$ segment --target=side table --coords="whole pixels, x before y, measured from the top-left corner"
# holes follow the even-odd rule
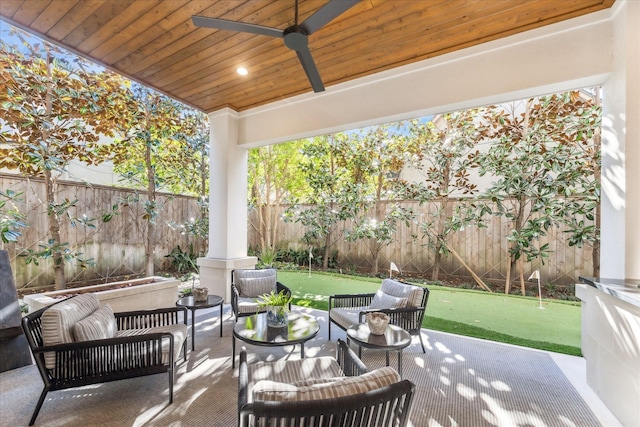
[[[358,355],[361,356],[361,351],[362,347],[386,351],[386,365],[389,366],[389,351],[398,351],[398,373],[402,379],[402,351],[411,344],[411,336],[406,330],[394,325],[388,325],[383,335],[375,335],[371,333],[369,327],[366,323],[353,325],[347,329],[347,345],[351,341],[355,342],[359,347],[359,351]]]
[[[195,348],[195,311],[199,309],[210,308],[218,306],[220,307],[220,337],[222,337],[223,327],[223,298],[217,295],[209,295],[206,301],[195,301],[195,297],[191,296],[180,298],[176,303],[176,305],[185,307],[191,311],[192,346],[192,352]]]

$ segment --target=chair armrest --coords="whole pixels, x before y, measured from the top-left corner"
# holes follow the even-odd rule
[[[276,283],[276,291],[279,293],[283,291],[287,294],[291,296],[291,292],[290,288],[278,281]]]
[[[343,294],[333,295],[329,297],[329,311],[331,308],[346,307],[362,307],[370,305],[376,293],[368,293],[366,294]]]
[[[234,314],[237,314],[238,301],[240,294],[239,296],[239,291],[237,287],[233,282],[231,285],[231,304]]]
[[[345,375],[346,376],[358,376],[368,372],[370,372],[366,366],[358,357],[347,345],[343,340],[339,339],[337,340],[336,357],[337,361]]]
[[[180,306],[170,307],[148,310],[144,310],[113,313],[116,319],[118,330],[135,329],[140,329],[164,326],[182,323],[187,324],[187,308]],[[182,319],[180,319],[180,313],[182,313]]]
[[[38,347],[33,350],[34,355],[42,353],[54,352],[56,355],[54,368],[48,370],[52,378],[74,378],[91,377],[135,370],[143,370],[166,365],[172,366],[174,361],[174,338],[172,334],[167,332],[155,332],[146,334],[69,343]],[[162,362],[162,340],[169,340],[170,347],[168,364]],[[42,358],[35,358],[43,363]]]

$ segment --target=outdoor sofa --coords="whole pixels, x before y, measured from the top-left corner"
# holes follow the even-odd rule
[[[33,426],[48,392],[99,383],[161,373],[168,373],[169,385],[169,403],[173,402],[173,386],[176,361],[182,351],[185,362],[187,358],[186,338],[187,334],[187,316],[185,307],[173,307],[150,310],[114,313],[108,303],[101,307],[97,295],[90,293],[77,295],[31,313],[22,318],[22,326],[44,385],[43,389],[29,424]]]
[[[281,360],[273,362],[259,362],[248,364],[246,349],[241,350],[238,383],[238,427],[261,426],[295,426],[336,427],[356,426],[365,427],[405,427],[408,421],[416,385],[408,380],[401,380],[399,374],[392,367],[385,367],[370,371],[344,341],[338,339],[335,359],[329,356],[292,360]]]

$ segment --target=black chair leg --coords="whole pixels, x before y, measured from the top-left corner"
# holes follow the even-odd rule
[[[173,391],[174,373],[175,365],[174,363],[174,367],[170,368],[168,373],[169,377],[169,404],[172,404],[173,400]]]
[[[426,353],[425,347],[423,341],[422,336],[420,332],[418,332],[418,334],[420,341],[423,352],[424,353]]]
[[[29,426],[31,426],[34,424],[37,417],[42,406],[46,396],[49,390],[45,387],[42,392],[39,399],[36,407],[33,413],[30,421]]]

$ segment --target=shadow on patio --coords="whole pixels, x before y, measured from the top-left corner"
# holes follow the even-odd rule
[[[584,359],[425,330],[423,336],[427,350],[423,355],[417,338],[403,353],[403,375],[417,385],[410,426],[581,426],[619,425],[585,383]],[[231,369],[231,338],[233,322],[229,307],[225,306],[223,337],[219,337],[218,309],[197,311],[195,352],[190,352],[188,363],[179,362],[173,402],[170,406],[167,399],[168,388],[165,374],[49,393],[35,425],[58,426],[76,425],[131,426],[155,425],[160,426],[235,426],[237,418],[237,371]],[[27,425],[43,384],[34,365],[0,374],[0,424],[15,426]],[[318,336],[305,344],[305,357],[335,354],[335,341],[327,341],[327,312],[294,307],[318,317],[321,329]],[[266,348],[246,345],[250,361],[300,357],[299,348],[285,347]],[[370,369],[385,365],[384,353],[364,349],[361,357]],[[344,332],[337,328],[332,331],[336,338],[344,338]],[[391,366],[395,366],[397,359],[391,356]]]

